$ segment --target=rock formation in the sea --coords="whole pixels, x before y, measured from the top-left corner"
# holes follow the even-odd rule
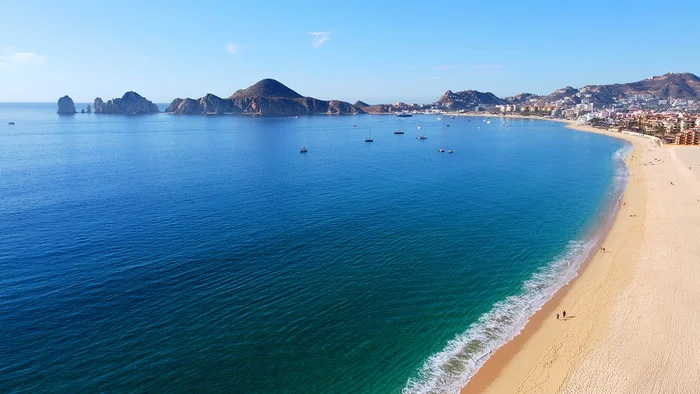
[[[58,107],[57,113],[60,114],[74,114],[77,112],[73,100],[67,95],[60,98],[59,98],[57,103]]]
[[[86,113],[91,113],[92,110],[90,104],[87,104],[86,109],[85,108]]]
[[[97,114],[102,113],[104,112],[105,104],[103,101],[100,97],[97,97],[94,101],[94,112]]]
[[[94,103],[95,109],[95,113],[106,114],[122,114],[131,115],[156,113],[160,112],[158,106],[135,92],[130,91],[125,93],[122,97],[109,100],[105,104],[100,98],[96,98]]]
[[[177,98],[168,105],[166,112],[177,114],[246,114],[262,116],[290,116],[320,114],[350,114],[365,113],[362,109],[346,102],[332,100],[328,101],[302,96],[278,81],[271,79],[264,79],[246,89],[238,90],[226,99],[210,94],[198,99],[184,98],[186,99]]]
[[[85,109],[81,109],[80,113],[83,114],[85,114]]]

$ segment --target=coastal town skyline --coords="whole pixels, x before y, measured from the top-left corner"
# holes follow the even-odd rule
[[[168,102],[175,97],[199,97],[210,92],[224,97],[265,77],[278,79],[306,96],[349,101],[362,100],[374,104],[400,101],[428,103],[448,89],[489,91],[502,98],[524,92],[544,95],[562,87],[629,82],[669,72],[694,72],[700,56],[686,49],[697,37],[692,18],[700,9],[699,5],[681,3],[661,9],[643,5],[609,4],[595,1],[588,3],[587,13],[572,5],[550,3],[533,6],[508,1],[497,5],[452,3],[439,7],[407,7],[398,3],[366,7],[359,2],[349,8],[278,4],[265,6],[216,2],[205,9],[190,9],[183,3],[153,3],[130,6],[74,2],[72,7],[50,4],[6,4],[0,34],[0,82],[4,88],[0,95],[1,102],[50,102],[67,93],[78,102],[92,101],[96,94],[117,98],[126,90],[135,90],[157,102]],[[655,29],[639,29],[638,20],[655,20]],[[673,39],[657,31],[673,30]],[[653,47],[655,56],[645,56],[649,47]]]

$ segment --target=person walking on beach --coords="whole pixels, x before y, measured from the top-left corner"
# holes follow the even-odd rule
[[[566,316],[566,311],[563,311],[562,316],[564,319]]]
[[[557,312],[556,317],[557,321],[559,319],[559,315]]]

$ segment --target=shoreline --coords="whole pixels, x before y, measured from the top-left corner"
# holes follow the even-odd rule
[[[628,132],[611,132],[569,122],[569,129],[606,135],[632,142],[634,149],[625,160],[630,176],[618,210],[603,241],[608,253],[594,253],[582,264],[576,277],[564,286],[533,315],[520,333],[494,352],[462,389],[462,393],[562,392],[598,392],[602,391],[629,392],[654,391],[691,392],[700,385],[698,376],[700,356],[688,356],[687,350],[698,346],[700,339],[690,337],[686,331],[700,323],[700,318],[690,313],[677,318],[678,299],[689,300],[682,310],[690,310],[700,299],[700,288],[692,278],[699,270],[693,264],[700,252],[697,242],[700,199],[700,151],[695,147],[662,146],[655,138]],[[556,320],[554,314],[567,310],[567,319]],[[679,337],[671,338],[668,332],[676,332]],[[676,324],[672,320],[685,320],[685,324]],[[668,210],[672,204],[677,210]]]
[[[601,236],[582,262],[577,271],[577,275],[570,281],[559,289],[539,310],[529,317],[527,324],[515,337],[493,352],[481,368],[471,377],[466,386],[462,388],[461,393],[477,393],[484,392],[499,376],[505,367],[544,324],[548,320],[559,310],[565,297],[571,289],[585,274],[598,255],[597,251],[605,244],[613,228],[622,215],[622,205],[618,203],[612,210],[609,217],[602,223],[599,231]],[[627,168],[630,173],[634,153],[639,150],[636,141],[622,133],[610,132],[562,119],[536,117],[512,116],[512,118],[525,119],[532,119],[568,123],[567,128],[578,131],[605,135],[632,143],[633,149],[628,154],[624,161]],[[632,181],[630,174],[627,185],[620,195],[620,202],[624,201]],[[475,114],[466,116],[481,116]]]

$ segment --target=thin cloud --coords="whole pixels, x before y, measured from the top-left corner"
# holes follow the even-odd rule
[[[326,42],[330,40],[332,32],[330,30],[326,32],[309,32],[309,36],[310,35],[313,37],[312,41],[312,45],[315,49],[321,46]]]
[[[238,55],[240,52],[242,48],[241,46],[232,42],[226,44],[226,50],[230,53],[234,55]]]
[[[22,64],[44,64],[46,59],[45,57],[41,56],[34,52],[14,52],[10,57],[11,61],[15,63]]]
[[[470,67],[473,69],[501,69],[502,67],[502,65],[492,65],[487,64],[483,65],[476,65]]]
[[[12,47],[8,46],[2,46],[0,49],[0,65],[6,66],[15,65],[43,65],[46,61],[46,57],[38,55],[36,52],[24,52],[14,51]]]
[[[438,65],[433,67],[435,68],[433,69],[440,70],[452,70],[457,68],[457,66],[453,65]]]

